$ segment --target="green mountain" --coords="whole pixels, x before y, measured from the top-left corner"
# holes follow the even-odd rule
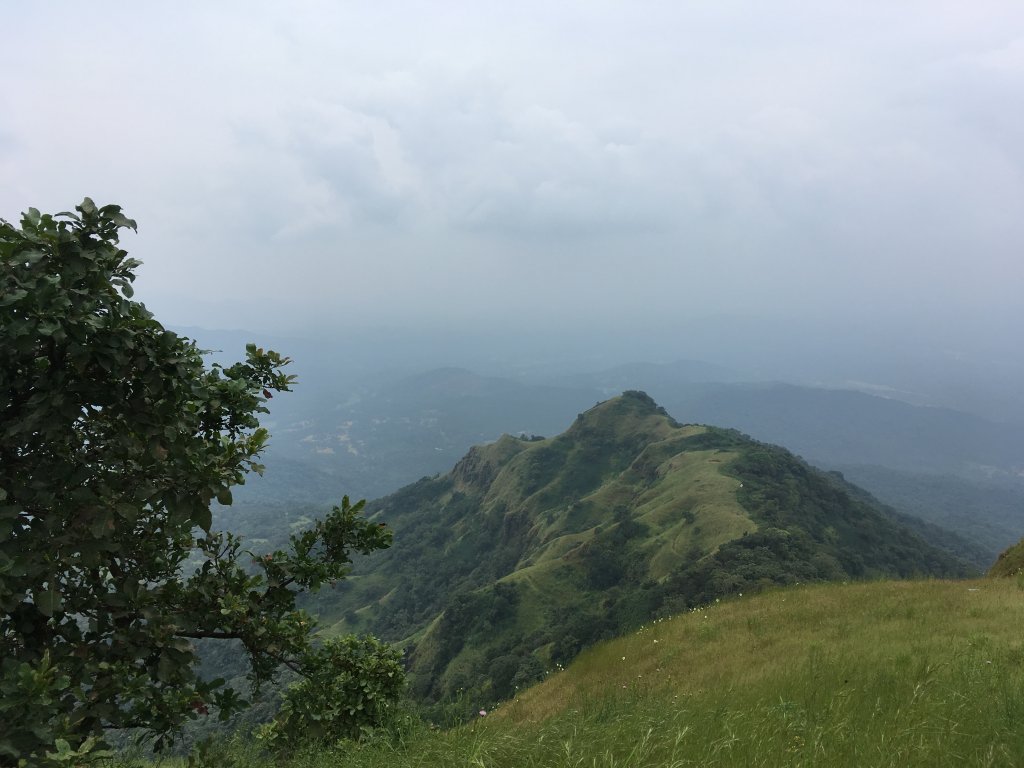
[[[293,394],[273,400],[267,425],[273,433],[265,477],[254,478],[236,493],[236,503],[246,511],[231,516],[232,529],[254,538],[272,538],[282,511],[303,503],[323,509],[344,493],[356,498],[380,497],[425,475],[448,471],[472,445],[492,441],[502,434],[553,434],[564,428],[567,416],[622,390],[643,389],[674,414],[685,414],[688,421],[732,427],[765,442],[784,445],[816,466],[837,471],[896,509],[957,533],[964,540],[953,546],[957,554],[983,570],[1024,532],[1024,480],[1019,456],[1024,455],[1024,436],[1018,428],[941,408],[923,407],[858,392],[770,383],[741,383],[728,371],[692,361],[665,365],[639,364],[557,379],[554,386],[480,375],[458,368],[437,369],[410,376],[384,375],[356,384],[342,376],[316,379],[312,372],[300,371],[302,384]],[[713,376],[733,383],[708,383]]]
[[[370,631],[407,646],[414,694],[429,700],[444,700],[464,691],[489,701],[507,698],[555,664],[567,663],[587,644],[616,635],[651,618],[712,602],[723,596],[800,582],[928,575],[961,576],[969,570],[961,561],[925,543],[867,496],[837,475],[820,472],[783,449],[755,442],[735,431],[677,423],[645,393],[628,392],[583,412],[566,432],[552,439],[506,437],[471,450],[449,473],[421,480],[367,506],[370,514],[394,527],[395,546],[360,563],[352,577],[309,605],[335,631]]]

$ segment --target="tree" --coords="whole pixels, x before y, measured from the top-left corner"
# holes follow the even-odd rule
[[[107,729],[144,728],[161,740],[188,720],[216,709],[224,719],[246,703],[238,692],[197,676],[194,640],[204,638],[239,641],[249,658],[253,688],[273,677],[282,664],[302,673],[318,668],[311,640],[315,622],[295,607],[296,593],[345,577],[353,550],[365,553],[390,545],[390,530],[359,517],[362,504],[345,500],[311,528],[292,537],[290,549],[254,558],[234,535],[211,530],[211,502],[231,504],[231,488],[263,468],[257,461],[269,435],[257,422],[273,392],[287,391],[294,378],[282,372],[289,359],[249,344],[244,363],[207,366],[195,343],[164,328],[132,295],[137,262],[118,246],[119,229],[137,227],[114,205],[98,208],[88,198],[71,213],[44,215],[30,208],[18,228],[0,219],[0,758],[0,765],[42,765],[101,748]]]

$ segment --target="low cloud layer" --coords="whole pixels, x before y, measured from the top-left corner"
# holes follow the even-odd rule
[[[24,207],[64,210],[85,195],[122,204],[141,226],[127,246],[143,262],[139,293],[164,320],[195,325],[272,328],[360,323],[601,324],[613,317],[639,326],[707,314],[861,315],[1003,324],[1019,320],[1024,234],[1024,9],[1014,2],[922,2],[904,3],[609,3],[335,4],[45,4],[7,10],[0,71],[0,216],[13,220]]]

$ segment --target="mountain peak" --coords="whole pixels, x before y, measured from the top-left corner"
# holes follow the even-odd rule
[[[633,432],[643,429],[655,428],[660,425],[678,428],[679,424],[651,397],[641,390],[627,390],[620,395],[598,403],[586,411],[578,415],[577,419],[568,432],[578,431],[582,428],[595,427],[606,429],[612,427],[619,431]]]

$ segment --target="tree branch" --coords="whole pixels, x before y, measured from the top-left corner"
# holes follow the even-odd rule
[[[243,639],[243,633],[234,633],[219,631],[177,631],[173,634],[177,637],[192,639]]]

